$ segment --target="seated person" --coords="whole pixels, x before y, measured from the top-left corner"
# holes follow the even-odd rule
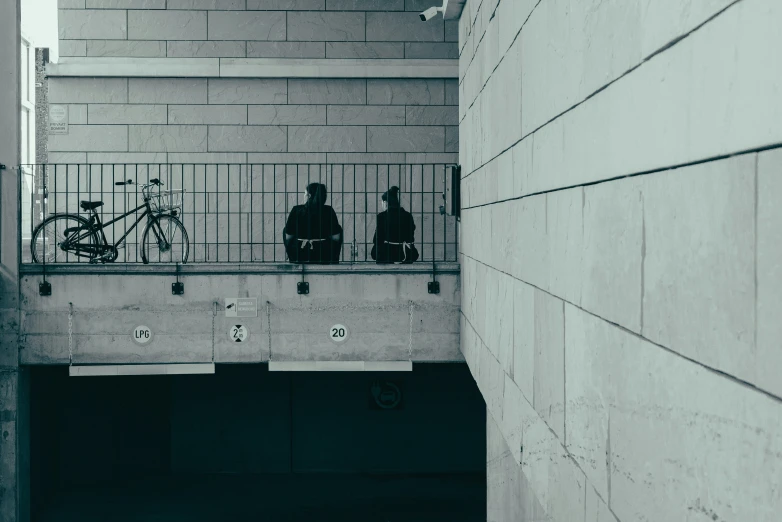
[[[293,263],[338,263],[342,245],[342,230],[334,210],[331,206],[325,204],[327,196],[327,190],[325,185],[320,183],[312,183],[307,186],[305,193],[306,201],[304,205],[296,205],[289,214],[283,233],[283,238],[289,261]]]
[[[379,263],[412,263],[418,259],[419,254],[414,244],[414,235],[415,227],[413,216],[401,206],[399,196],[400,189],[394,186],[382,195],[382,203],[384,211],[378,214],[375,234],[373,240],[374,245],[371,251],[371,257]]]

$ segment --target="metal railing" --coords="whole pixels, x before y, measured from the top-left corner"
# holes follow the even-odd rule
[[[394,185],[400,188],[400,205],[412,215],[415,226],[414,244],[419,254],[418,262],[453,262],[457,260],[458,222],[444,212],[447,164],[186,164],[55,164],[23,165],[22,170],[31,174],[32,182],[22,186],[31,193],[21,198],[27,207],[21,210],[29,216],[20,235],[23,263],[34,263],[30,242],[36,227],[55,214],[78,214],[88,219],[91,212],[80,208],[81,201],[102,201],[103,205],[94,210],[103,224],[144,204],[140,186],[156,179],[163,183],[161,191],[184,191],[181,208],[176,212],[189,238],[188,263],[280,263],[289,261],[283,235],[291,209],[304,203],[306,187],[311,183],[323,183],[327,188],[326,205],[333,207],[343,234],[334,254],[341,263],[375,262],[371,255],[378,213],[382,212],[381,195]],[[113,262],[122,263],[142,263],[141,245],[144,222],[127,234]],[[108,245],[120,240],[136,219],[131,215],[108,225],[103,229]],[[60,251],[54,263],[86,263],[91,259]],[[135,183],[119,186],[115,184],[131,179]]]

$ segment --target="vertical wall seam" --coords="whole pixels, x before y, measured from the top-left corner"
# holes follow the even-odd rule
[[[587,519],[587,496],[588,488],[592,486],[584,470],[579,467],[579,469],[582,473],[584,477],[584,519],[583,517],[584,522],[588,522]],[[575,462],[575,458],[571,455],[571,459]],[[566,449],[567,452],[567,446]]]
[[[606,454],[607,488],[607,499],[609,511],[611,507],[611,440],[610,436],[611,432],[610,405],[608,411],[607,430]]]
[[[755,158],[754,189],[755,189],[754,196],[754,322],[753,349],[756,356],[758,348],[758,269],[758,228],[759,224],[758,220],[759,208],[759,158],[760,154],[758,153]]]
[[[646,240],[645,211],[645,204],[643,190],[639,190],[642,214],[642,226],[641,265],[640,284],[641,288],[640,303],[640,332],[643,336],[644,326],[644,310],[645,288],[645,260],[647,247]]]
[[[563,436],[564,440],[563,443],[566,450],[569,454],[567,442],[567,374],[566,367],[567,369],[566,360],[566,325],[565,302],[563,299],[562,303],[563,325],[563,403]]]

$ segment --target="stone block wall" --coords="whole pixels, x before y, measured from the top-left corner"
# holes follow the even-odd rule
[[[779,263],[782,223],[780,169],[782,165],[782,103],[776,93],[782,86],[782,69],[772,50],[781,44],[782,5],[773,0],[694,2],[617,2],[558,0],[468,0],[460,21],[460,154],[463,207],[459,242],[462,271],[462,349],[488,405],[488,521],[635,522],[650,520],[776,521],[779,517],[782,457],[782,349],[779,341],[782,279]]]
[[[51,136],[49,162],[138,163],[276,163],[423,163],[456,161],[458,149],[458,89],[456,79],[270,79],[248,78],[77,78],[57,77],[50,80],[49,103],[69,105],[70,134]]]
[[[456,20],[444,21],[441,16],[424,24],[419,21],[418,12],[430,6],[413,0],[93,0],[59,0],[60,56],[73,57],[285,58],[458,59],[458,30]]]

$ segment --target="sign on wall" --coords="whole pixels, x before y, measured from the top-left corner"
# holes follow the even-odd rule
[[[149,344],[152,340],[153,334],[150,328],[144,325],[137,325],[132,333],[132,338],[135,343],[143,346]]]
[[[53,135],[64,134],[68,134],[69,130],[69,126],[68,122],[69,118],[69,111],[67,105],[53,105],[55,104],[49,106],[49,129],[48,133]]]
[[[225,317],[232,317],[243,318],[252,317],[257,317],[257,298],[225,298]]]
[[[329,330],[329,336],[332,341],[336,343],[340,344],[346,341],[349,336],[349,332],[346,326],[341,324],[337,324],[332,326]]]
[[[239,343],[246,342],[250,334],[248,329],[246,326],[239,324],[235,325],[232,325],[229,329],[228,335],[230,340],[235,343]]]

